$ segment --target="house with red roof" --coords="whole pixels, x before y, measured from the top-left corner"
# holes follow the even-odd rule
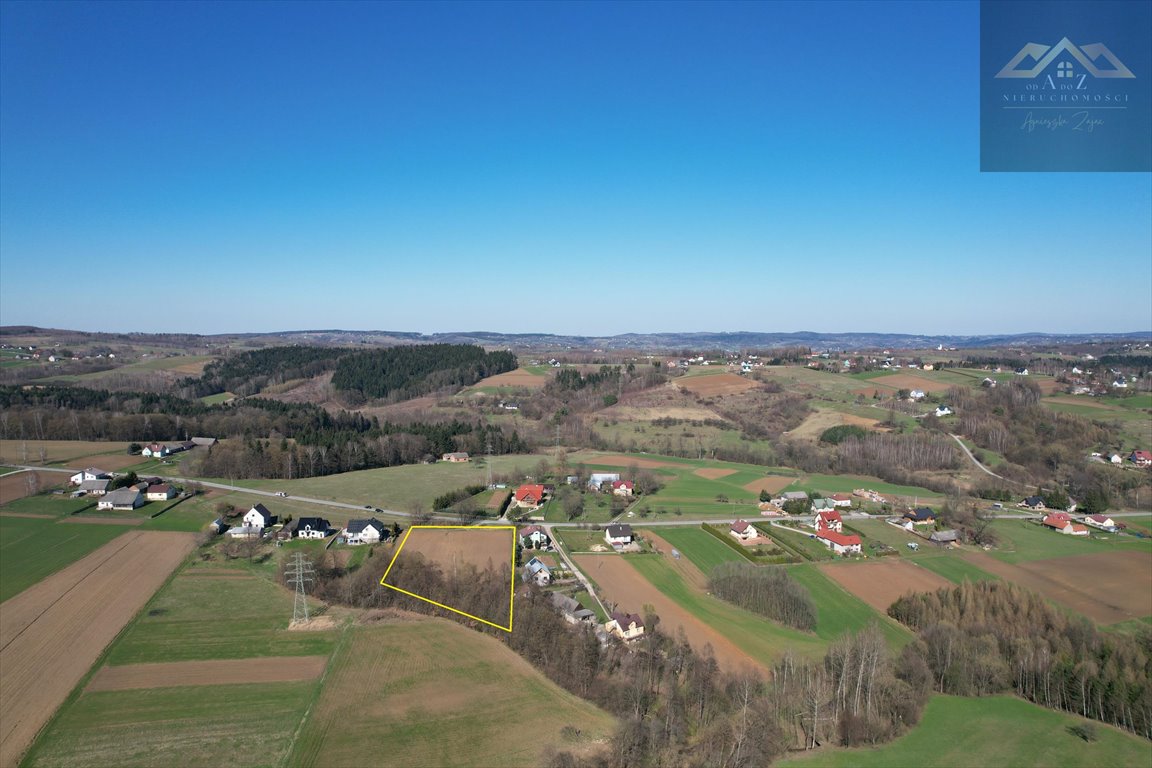
[[[822,510],[816,514],[813,525],[818,533],[828,530],[834,531],[841,534],[843,530],[843,522],[840,514],[833,510]]]
[[[520,545],[525,548],[540,549],[547,548],[550,543],[550,539],[542,526],[536,525],[530,525],[519,530],[519,537]]]
[[[850,494],[842,493],[834,493],[827,497],[832,502],[835,507],[851,507],[852,503],[852,497]]]
[[[1145,450],[1134,450],[1128,458],[1132,462],[1137,466],[1142,468],[1152,466],[1152,452]]]
[[[535,509],[542,505],[545,499],[546,491],[545,486],[541,484],[526,484],[518,487],[514,495],[514,501],[519,507],[531,509]]]
[[[632,496],[634,491],[634,482],[627,480],[616,480],[611,483],[612,491],[613,494],[619,496]]]
[[[1115,530],[1117,526],[1116,522],[1110,517],[1104,514],[1093,514],[1084,517],[1083,522],[1090,526],[1106,530]]]
[[[738,520],[730,525],[730,534],[736,538],[742,541],[752,540],[758,538],[759,533],[752,525],[742,520]]]
[[[862,543],[860,537],[856,535],[847,535],[833,530],[827,529],[817,533],[817,539],[838,554],[860,553]]]
[[[1088,536],[1090,532],[1086,526],[1078,524],[1072,522],[1070,517],[1067,513],[1059,512],[1055,512],[1046,516],[1042,521],[1043,525],[1067,535]]]

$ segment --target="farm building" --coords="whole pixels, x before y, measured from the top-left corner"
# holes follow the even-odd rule
[[[144,447],[140,454],[146,457],[161,458],[168,456],[170,453],[168,446],[158,443],[153,443]]]
[[[599,491],[604,483],[612,483],[620,480],[620,475],[617,473],[594,473],[590,475],[588,483],[588,488],[592,490]]]
[[[110,509],[114,510],[131,511],[145,503],[143,495],[134,488],[122,488],[105,494],[97,504],[97,510],[105,510]]]
[[[644,626],[642,618],[635,614],[630,614],[623,612],[615,611],[610,614],[610,619],[605,625],[605,630],[623,640],[631,640],[644,635]]]
[[[218,439],[211,437],[193,437],[190,442],[191,442],[196,446],[211,447],[215,445]]]
[[[144,493],[148,501],[162,501],[171,499],[176,496],[176,491],[171,485],[162,483],[160,484],[150,485]]]
[[[275,516],[270,513],[263,505],[258,503],[252,507],[243,517],[243,525],[261,528],[267,527],[273,524],[276,520]]]
[[[514,500],[517,506],[530,509],[535,509],[542,505],[545,499],[546,490],[544,486],[540,484],[526,484],[521,486],[515,491]]]
[[[233,538],[260,538],[263,534],[263,528],[254,526],[245,525],[236,527],[230,528],[224,534]]]
[[[941,546],[950,546],[956,544],[959,538],[957,531],[953,530],[934,531],[930,536],[929,540]]]
[[[328,536],[331,526],[329,522],[324,518],[312,517],[300,517],[297,523],[296,532],[297,538],[312,539],[322,539]]]
[[[106,479],[101,480],[86,480],[80,483],[79,491],[94,496],[101,496],[107,493],[108,487],[111,481]]]
[[[611,524],[605,528],[605,538],[608,543],[613,546],[622,546],[632,543],[633,539],[633,532],[630,525],[624,524]]]
[[[861,540],[859,536],[853,535],[846,535],[833,530],[823,530],[816,534],[818,540],[838,554],[844,554],[857,553],[861,552]]]
[[[1053,513],[1043,518],[1042,525],[1053,529],[1067,535],[1084,536],[1090,535],[1087,527],[1079,524],[1073,523],[1067,513]]]
[[[552,581],[551,570],[547,565],[537,558],[533,556],[524,566],[521,577],[523,581],[533,580],[538,586],[546,586]]]
[[[632,481],[624,480],[615,480],[611,485],[613,494],[619,496],[632,496],[634,491],[634,484]]]
[[[745,541],[755,539],[759,536],[758,532],[752,525],[742,520],[738,520],[730,525],[730,534],[740,540]]]
[[[1116,530],[1117,526],[1116,522],[1109,516],[1102,514],[1094,514],[1083,517],[1083,522],[1091,526],[1106,530]]]
[[[579,602],[571,597],[554,591],[550,596],[551,602],[561,613],[566,621],[572,624],[578,624],[582,623],[591,625],[595,623],[595,613],[591,610],[582,608]]]
[[[70,484],[80,486],[84,481],[95,480],[110,480],[112,475],[94,467],[90,467],[75,474],[70,477]]]
[[[371,544],[378,543],[387,537],[387,529],[384,523],[374,518],[349,521],[344,531],[345,541],[349,544]]]
[[[818,533],[822,531],[830,530],[841,534],[843,530],[843,523],[841,515],[837,512],[833,510],[826,510],[818,513],[815,517],[813,522],[813,526]]]
[[[521,546],[525,548],[536,549],[542,549],[547,547],[550,543],[550,539],[544,529],[544,528],[538,525],[531,525],[519,530],[519,541]]]
[[[470,455],[466,452],[451,452],[443,454],[442,461],[452,463],[461,463],[470,461]]]
[[[835,507],[851,507],[852,503],[852,497],[850,494],[842,493],[835,493],[828,497],[827,498],[832,502]]]

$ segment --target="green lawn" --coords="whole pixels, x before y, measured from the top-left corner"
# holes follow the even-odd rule
[[[553,528],[556,534],[564,548],[569,552],[590,552],[594,551],[591,547],[598,546],[611,550],[606,541],[604,532],[580,529],[566,528]]]
[[[849,593],[822,573],[816,566],[809,564],[801,564],[787,567],[788,574],[799,583],[808,589],[817,607],[818,615],[816,633],[822,639],[832,641],[846,633],[859,631],[876,622],[892,650],[897,650],[913,639],[909,631],[876,611],[858,598]]]
[[[877,748],[827,749],[776,763],[782,768],[987,768],[994,766],[1025,768],[1134,768],[1152,763],[1152,748],[1147,741],[1108,726],[1097,724],[1098,741],[1089,743],[1068,732],[1069,727],[1086,721],[1073,715],[1046,709],[1011,696],[967,698],[938,695],[930,699],[920,723],[911,732],[891,743]]]
[[[944,498],[940,494],[921,487],[898,485],[887,483],[876,478],[864,476],[811,474],[803,477],[786,490],[797,490],[818,491],[824,493],[849,493],[858,488],[867,488],[886,495],[904,496],[923,500]]]
[[[967,581],[995,580],[999,578],[952,554],[942,553],[917,558],[916,563],[957,584]]]
[[[287,626],[292,617],[293,593],[259,576],[232,578],[211,578],[182,572],[157,594],[111,649],[107,662],[111,665],[151,662],[327,654],[335,644],[336,632],[289,632]],[[231,568],[242,568],[237,564],[227,564]]]
[[[662,527],[651,531],[665,539],[706,575],[710,574],[715,566],[725,562],[749,562],[711,534],[698,527]]]
[[[803,657],[821,658],[828,645],[826,638],[787,627],[735,606],[711,595],[701,593],[689,585],[661,557],[636,555],[627,557],[632,566],[666,596],[726,637],[751,656],[769,665],[789,649]]]
[[[79,766],[275,766],[281,764],[291,744],[296,729],[319,689],[318,681],[294,683],[223,685],[82,693],[68,702],[39,738],[22,763],[27,768],[75,768]]]
[[[59,518],[63,518],[82,511],[88,511],[95,512],[96,504],[95,499],[82,497],[74,499],[66,495],[58,495],[50,493],[42,493],[38,495],[15,500],[3,505],[2,509],[7,512],[25,514],[48,515]]]
[[[833,559],[836,555],[827,547],[815,539],[811,530],[788,527],[778,527],[774,526],[769,529],[774,537],[781,541],[787,546],[816,561]]]
[[[73,563],[127,531],[133,529],[124,526],[63,524],[47,519],[0,517],[0,602],[8,599],[53,573]]]
[[[1006,562],[1013,563],[1083,554],[1129,550],[1152,551],[1152,539],[1139,539],[1132,537],[1093,533],[1088,537],[1064,535],[1031,522],[1022,520],[997,520],[992,526],[1002,539],[998,548],[992,550],[990,554]]]
[[[608,621],[608,617],[597,601],[593,599],[587,591],[582,590],[572,595],[582,607],[593,611],[596,615],[598,623],[604,623]]]

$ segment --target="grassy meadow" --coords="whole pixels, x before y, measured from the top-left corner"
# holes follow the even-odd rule
[[[694,564],[707,576],[715,566],[725,562],[749,562],[709,533],[698,527],[661,527],[651,531],[673,546],[685,557]]]
[[[7,600],[45,578],[82,558],[132,528],[126,526],[59,524],[52,519],[20,518],[3,516],[0,520],[0,602]]]

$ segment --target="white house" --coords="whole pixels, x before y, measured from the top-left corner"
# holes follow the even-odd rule
[[[613,546],[621,546],[629,544],[633,541],[633,532],[629,524],[611,524],[605,528],[605,538],[608,543]]]
[[[833,530],[823,530],[817,533],[817,539],[838,554],[842,554],[857,553],[861,552],[861,539],[855,535],[846,535]]]
[[[168,456],[170,452],[169,448],[165,445],[157,443],[153,443],[144,447],[141,453],[142,456],[149,457],[160,458]]]
[[[275,517],[261,504],[256,504],[245,514],[242,521],[245,526],[250,526],[262,529],[269,526],[275,521]]]
[[[539,586],[546,586],[552,581],[551,570],[547,565],[537,558],[533,556],[525,565],[522,574],[522,580],[527,581],[532,580]]]
[[[176,490],[169,484],[150,485],[146,490],[145,495],[148,501],[162,501],[171,499],[176,496]]]
[[[636,639],[644,634],[644,623],[639,615],[615,611],[610,614],[610,619],[605,625],[605,630],[624,640]]]
[[[752,540],[758,538],[758,532],[755,527],[743,520],[738,520],[730,525],[730,534],[736,538],[742,541]]]
[[[935,409],[934,415],[938,417],[942,417],[954,414],[954,412],[951,408],[945,405],[940,405]]]
[[[386,535],[386,529],[385,524],[374,518],[369,519],[351,520],[347,525],[344,531],[345,540],[349,544],[372,544],[379,543]]]
[[[1116,528],[1116,524],[1114,520],[1108,516],[1103,514],[1094,514],[1083,517],[1083,522],[1091,526],[1107,530],[1111,530]]]
[[[115,510],[130,511],[144,504],[144,499],[141,493],[134,488],[122,488],[105,494],[97,503],[97,510]]]
[[[615,480],[611,485],[613,494],[619,496],[624,496],[628,497],[633,495],[634,488],[634,484],[632,481],[624,480]]]
[[[612,483],[620,480],[620,475],[617,473],[594,473],[589,476],[588,489],[599,491],[603,483]]]
[[[314,517],[300,517],[296,527],[296,534],[298,538],[311,539],[325,539],[331,528],[330,524],[326,519]]]
[[[909,399],[915,401],[921,400],[926,397],[926,393],[922,390],[916,389],[912,389],[909,394]]]
[[[520,529],[519,534],[520,545],[525,548],[538,549],[546,548],[550,543],[550,539],[544,529],[538,525],[531,525],[524,528]]]
[[[850,508],[852,504],[852,496],[845,493],[835,493],[827,497],[835,507],[843,507]]]
[[[70,484],[80,486],[84,481],[95,480],[104,480],[111,479],[111,475],[108,473],[93,467],[90,467],[75,474],[70,477]]]
[[[837,533],[843,533],[843,522],[840,514],[833,510],[825,510],[818,513],[815,517],[813,522],[813,526],[818,533],[825,531],[833,531]]]

